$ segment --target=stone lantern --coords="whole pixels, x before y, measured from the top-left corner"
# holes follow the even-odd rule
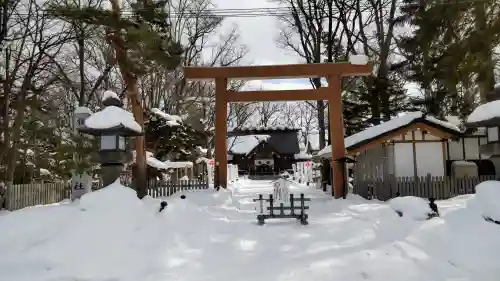
[[[89,108],[85,107],[77,107],[74,113],[75,125],[76,126],[74,126],[76,130],[80,130],[80,129],[85,127],[85,120],[93,113]]]
[[[487,143],[480,146],[480,153],[486,155],[490,156],[489,160],[494,164],[496,171],[500,171],[500,84],[496,84],[494,90],[487,95],[488,102],[479,106],[468,116],[466,124],[465,124],[467,128],[485,128],[487,136]]]
[[[87,118],[83,127],[79,128],[79,132],[100,137],[100,142],[99,161],[101,165],[101,170],[104,187],[111,184],[119,177],[125,163],[131,162],[131,153],[128,151],[125,139],[127,137],[143,135],[142,127],[135,121],[133,115],[122,108],[122,103],[118,97],[114,92],[106,91],[102,102],[105,107]]]

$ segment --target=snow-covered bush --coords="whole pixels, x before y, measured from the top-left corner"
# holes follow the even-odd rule
[[[481,215],[487,220],[500,224],[500,202],[499,204],[500,196],[500,181],[486,181],[481,183],[476,186],[476,199],[479,203],[478,206],[482,213]]]
[[[399,216],[403,217],[407,217],[416,220],[426,220],[431,218],[437,216],[437,213],[431,209],[429,205],[429,201],[422,198],[410,196],[404,197],[399,197],[391,199],[389,203],[391,207]]]

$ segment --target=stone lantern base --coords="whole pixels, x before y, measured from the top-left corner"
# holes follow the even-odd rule
[[[112,163],[108,163],[106,164],[101,164],[101,176],[103,181],[103,185],[104,187],[110,185],[116,181],[120,176],[121,172],[123,168],[123,164],[116,163],[110,164]]]

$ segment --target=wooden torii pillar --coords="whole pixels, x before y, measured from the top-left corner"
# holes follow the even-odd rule
[[[343,186],[346,182],[346,172],[342,167],[343,163],[334,162],[338,159],[342,159],[345,155],[343,114],[342,116],[341,78],[351,76],[366,76],[372,73],[372,64],[356,65],[348,63],[326,63],[320,64],[273,65],[261,66],[215,67],[184,67],[184,77],[188,80],[215,80],[216,93],[215,140],[215,163],[218,167],[218,176],[221,186],[226,187],[227,183],[227,102],[273,101],[300,101],[325,100],[329,101],[330,123],[330,136],[332,147],[333,194],[337,199],[342,196]],[[266,91],[249,91],[237,92],[228,90],[228,79],[245,80],[278,79],[309,78],[316,78],[318,77],[326,77],[328,81],[328,86],[317,89]]]

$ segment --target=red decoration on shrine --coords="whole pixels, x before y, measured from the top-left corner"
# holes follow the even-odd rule
[[[210,166],[214,166],[215,163],[214,160],[210,160],[209,163]]]
[[[305,166],[306,165],[308,167],[311,165],[310,162],[306,162]]]

